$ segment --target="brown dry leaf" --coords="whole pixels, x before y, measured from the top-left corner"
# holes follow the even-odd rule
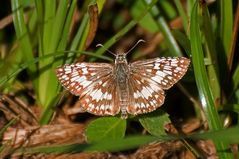
[[[38,125],[38,120],[35,114],[30,108],[29,104],[25,102],[24,102],[19,98],[14,96],[8,95],[2,95],[0,99],[0,110],[2,110],[4,112],[5,116],[8,120],[10,120],[14,118],[19,118],[20,124],[21,125],[26,126],[30,126],[28,125],[34,126]]]

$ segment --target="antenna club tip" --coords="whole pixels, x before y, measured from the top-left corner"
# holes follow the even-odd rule
[[[104,45],[100,44],[97,44],[96,47],[102,47]]]
[[[145,43],[146,41],[142,39],[140,39],[139,38],[138,43],[143,42]]]

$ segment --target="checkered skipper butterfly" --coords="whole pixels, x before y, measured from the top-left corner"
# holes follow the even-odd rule
[[[111,53],[115,55],[115,60],[114,64],[106,63],[91,63],[83,62],[72,64],[67,64],[61,67],[57,68],[56,73],[59,80],[63,86],[73,94],[80,97],[79,98],[81,106],[85,111],[98,115],[115,115],[121,112],[121,118],[127,118],[127,114],[137,115],[138,114],[147,113],[153,111],[159,107],[164,103],[165,96],[164,91],[170,88],[183,77],[187,70],[190,63],[190,60],[184,57],[163,57],[137,61],[130,63],[127,62],[126,57],[127,53],[121,53],[115,54],[109,51]],[[141,41],[139,41],[131,48],[133,48]]]

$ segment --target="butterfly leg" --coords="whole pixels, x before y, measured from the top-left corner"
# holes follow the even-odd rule
[[[127,109],[121,109],[121,118],[123,119],[127,119],[128,115],[128,114],[126,110]]]
[[[64,108],[64,112],[68,115],[73,115],[79,113],[83,113],[87,111],[85,108],[83,108],[80,102],[77,102],[74,107],[71,108],[71,107]]]

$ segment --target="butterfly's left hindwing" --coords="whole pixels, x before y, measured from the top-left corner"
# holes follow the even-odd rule
[[[130,75],[129,85],[131,97],[130,95],[130,103],[127,108],[127,112],[134,115],[151,112],[152,111],[156,109],[164,103],[165,95],[164,97],[164,92],[162,88],[160,88],[158,84],[149,78],[141,78],[143,77],[139,74],[135,73]]]

